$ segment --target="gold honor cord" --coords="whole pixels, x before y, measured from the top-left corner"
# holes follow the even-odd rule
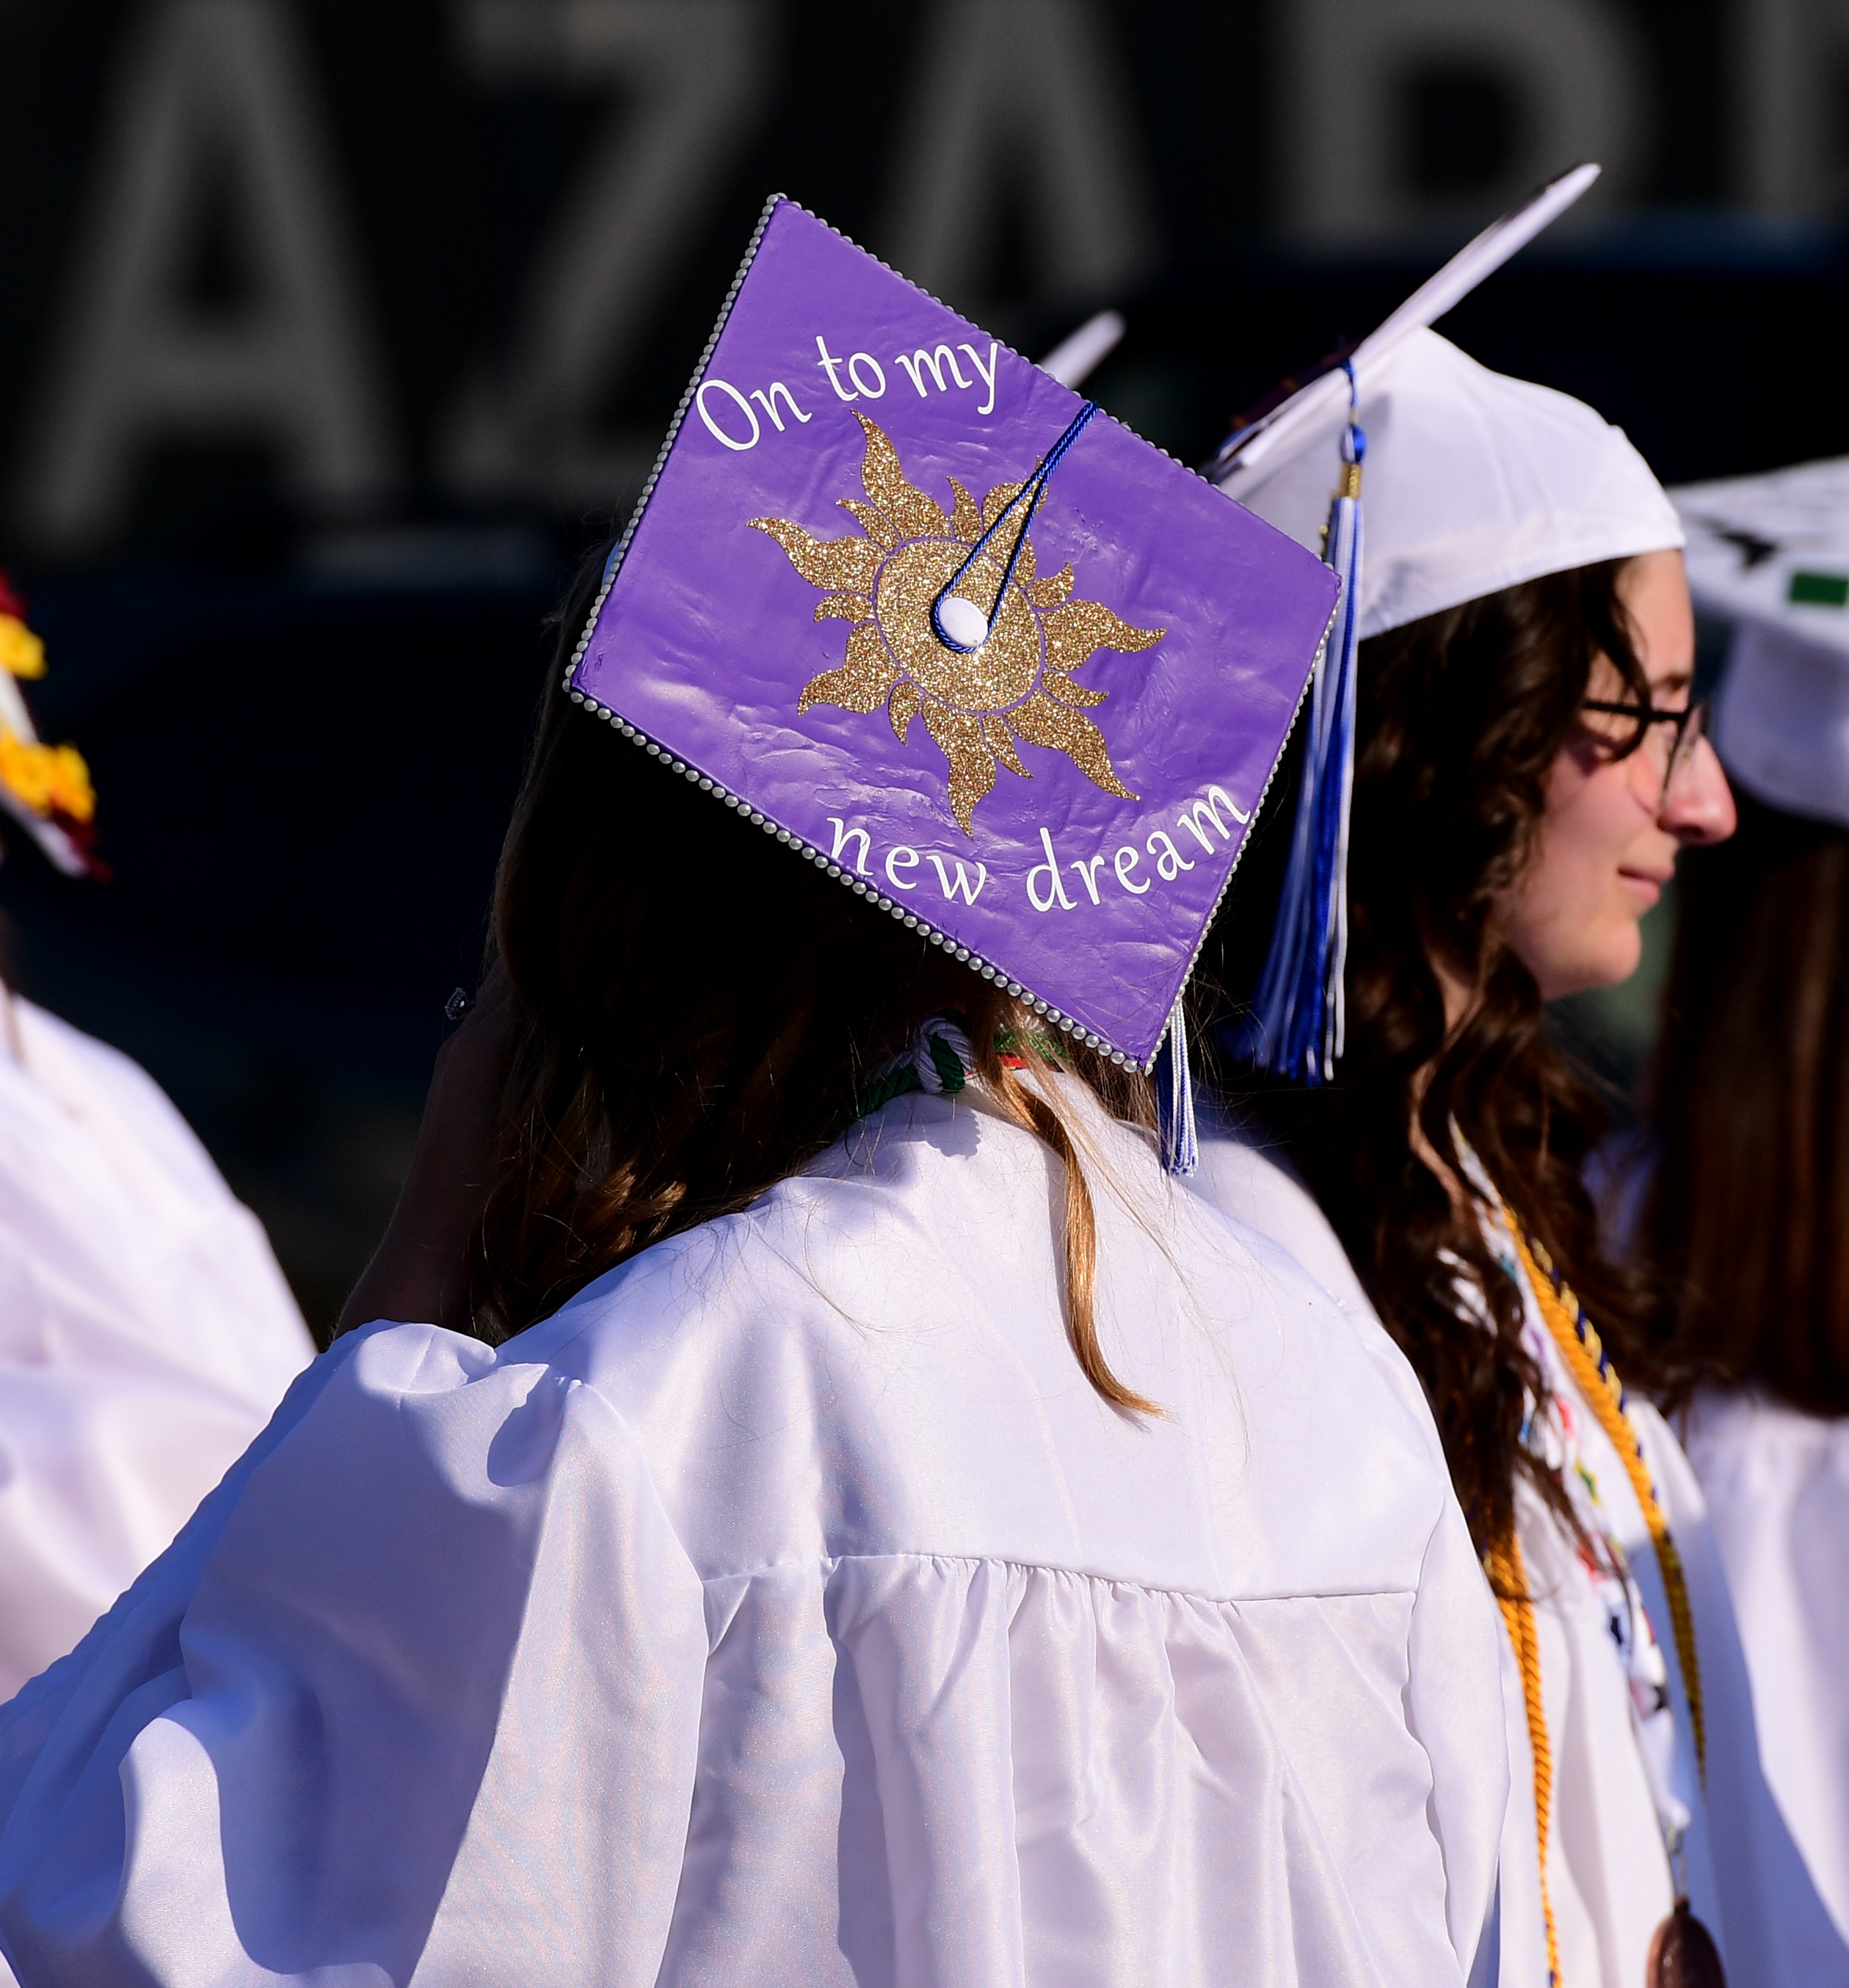
[[[1639,1435],[1629,1415],[1621,1384],[1585,1310],[1563,1280],[1556,1284],[1550,1262],[1539,1245],[1530,1246],[1506,1203],[1502,1212],[1544,1320],[1582,1392],[1621,1459],[1645,1520],[1666,1591],[1701,1778],[1705,1786],[1705,1716],[1694,1625],[1682,1562],[1651,1479]]]
[[[1490,1549],[1486,1564],[1520,1672],[1532,1755],[1540,1895],[1544,1919],[1550,1988],[1559,1988],[1560,1973],[1557,1932],[1546,1872],[1553,1777],[1550,1743],[1546,1726],[1537,1630],[1519,1540],[1512,1529],[1504,1542]]]

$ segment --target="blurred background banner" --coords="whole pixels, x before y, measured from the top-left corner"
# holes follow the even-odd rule
[[[390,1205],[450,987],[473,979],[492,865],[565,574],[632,502],[766,194],[784,190],[1029,353],[1104,303],[1124,309],[1130,334],[1093,384],[1104,405],[1184,460],[1199,461],[1273,381],[1368,328],[1468,232],[1544,178],[1585,157],[1606,167],[1595,195],[1442,327],[1486,363],[1570,390],[1624,425],[1670,483],[1849,451],[1849,408],[1834,360],[1849,345],[1849,0],[940,0],[877,7],[813,0],[0,0],[0,557],[27,593],[51,665],[35,699],[47,736],[76,739],[96,773],[110,885],[66,885],[14,837],[0,884],[18,984],[150,1066],[267,1222],[311,1321],[324,1327]],[[1576,1021],[1620,1077],[1634,1068],[1650,1025],[1649,979]]]

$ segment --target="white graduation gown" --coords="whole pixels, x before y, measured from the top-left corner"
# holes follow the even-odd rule
[[[1685,1844],[1686,1885],[1695,1912],[1716,1939],[1732,1988],[1804,1988],[1849,1982],[1849,1956],[1831,1929],[1780,1821],[1759,1767],[1752,1704],[1732,1609],[1699,1488],[1673,1435],[1652,1407],[1629,1398],[1682,1561],[1695,1621],[1706,1720],[1708,1767],[1705,1794],[1698,1773],[1666,1595],[1641,1510],[1621,1464],[1536,1320],[1531,1337],[1570,1415],[1580,1459],[1595,1476],[1607,1523],[1628,1559],[1668,1667],[1675,1723],[1672,1784],[1693,1816]],[[1650,1937],[1673,1902],[1672,1882],[1652,1791],[1632,1719],[1630,1683],[1614,1644],[1601,1594],[1556,1520],[1525,1487],[1518,1486],[1518,1530],[1533,1594],[1553,1781],[1547,1871],[1561,1957],[1561,1988],[1643,1988]],[[1225,1212],[1280,1242],[1351,1312],[1375,1320],[1370,1303],[1328,1220],[1299,1180],[1246,1134],[1226,1129],[1202,1140],[1199,1188]],[[1500,1877],[1501,1966],[1504,1988],[1549,1988],[1530,1746],[1519,1672],[1506,1637],[1501,1641],[1511,1786]]]
[[[1840,1935],[1849,1939],[1849,1418],[1820,1418],[1783,1405],[1753,1390],[1699,1395],[1683,1422],[1683,1439],[1711,1513],[1744,1643],[1766,1777]]]
[[[802,1988],[1439,1984],[1463,1980],[1487,1920],[1506,1790],[1496,1622],[1425,1415],[1410,1412],[1354,1324],[1286,1256],[1163,1178],[1146,1138],[1112,1123],[1069,1086],[1097,1154],[1101,1331],[1115,1371],[1168,1412],[1142,1421],[1107,1408],[1076,1368],[1059,1310],[1057,1163],[976,1094],[898,1099],[752,1208],[651,1248],[498,1351],[425,1325],[373,1325],[324,1355],[178,1542],[77,1652],[0,1714],[0,1933],[29,1987],[270,1983],[802,1984]]]
[[[126,1057],[0,989],[0,1694],[8,1696],[75,1643],[173,1536],[263,1424],[314,1350],[259,1222],[232,1195],[198,1141],[154,1081]]]

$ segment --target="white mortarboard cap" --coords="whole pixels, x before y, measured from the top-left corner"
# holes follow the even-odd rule
[[[1756,798],[1791,813],[1849,825],[1849,458],[1833,458],[1763,475],[1681,487],[1672,493],[1686,527],[1688,580],[1697,607],[1735,623],[1736,633],[1715,712],[1715,742],[1732,777]]]
[[[1482,367],[1428,327],[1585,191],[1598,170],[1587,164],[1563,177],[1475,239],[1350,354],[1359,425],[1365,432],[1366,555],[1361,577],[1359,637],[1365,638],[1516,583],[1584,565],[1681,545],[1683,534],[1675,510],[1641,457],[1620,430],[1572,397]],[[1339,370],[1324,374],[1229,442],[1212,474],[1225,492],[1310,549],[1318,547],[1340,467],[1340,442],[1350,419],[1349,379]]]
[[[1313,1084],[1330,1080],[1343,1050],[1348,852],[1360,641],[1547,573],[1682,544],[1675,509],[1623,434],[1570,397],[1488,371],[1429,327],[1580,196],[1599,174],[1585,164],[1563,175],[1474,238],[1347,356],[1230,437],[1208,473],[1223,491],[1308,549],[1321,552],[1343,580],[1338,618],[1313,674],[1293,837],[1266,965],[1245,1015],[1231,1030],[1233,1053],[1258,1067]]]

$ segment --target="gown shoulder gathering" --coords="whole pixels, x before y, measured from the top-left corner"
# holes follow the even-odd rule
[[[1100,1331],[1114,1371],[1163,1411],[1141,1418],[1107,1408],[1077,1368],[1060,1310],[1062,1183],[1052,1154],[970,1091],[897,1100],[750,1209],[651,1248],[499,1349],[423,1324],[375,1323],[313,1366],[177,1541],[77,1648],[0,1712],[0,1942],[25,1985],[309,1983],[873,1984],[1439,1984],[1486,1978],[1507,1780],[1495,1619],[1431,1428],[1340,1307],[1278,1249],[1161,1175],[1147,1140],[1078,1097],[1098,1212]]]
[[[8,995],[0,1054],[0,1696],[6,1696],[73,1646],[178,1529],[262,1425],[314,1350],[259,1223],[233,1196],[196,1138],[156,1084],[131,1060],[29,1003]]]
[[[1500,1972],[1507,1988],[1550,1988],[1547,1911],[1551,1907],[1562,1981],[1574,1988],[1628,1988],[1644,1980],[1651,1935],[1673,1902],[1676,1885],[1660,1821],[1665,1801],[1688,1811],[1680,1873],[1694,1909],[1716,1938],[1731,1983],[1765,1988],[1849,1984],[1849,1952],[1830,1922],[1767,1787],[1734,1613],[1702,1492],[1674,1435],[1654,1408],[1631,1395],[1629,1409],[1684,1574],[1692,1613],[1705,1733],[1706,1767],[1699,1761],[1668,1594],[1646,1520],[1621,1459],[1537,1321],[1531,1321],[1530,1350],[1546,1375],[1550,1397],[1543,1439],[1561,1448],[1557,1465],[1588,1502],[1587,1526],[1616,1547],[1619,1576],[1594,1560],[1527,1485],[1517,1484],[1517,1525],[1533,1608],[1550,1776],[1544,1906],[1534,1763],[1521,1675],[1508,1636],[1500,1637],[1512,1784],[1500,1865]],[[1254,1130],[1228,1124],[1202,1143],[1201,1187],[1221,1209],[1279,1240],[1347,1307],[1379,1325],[1337,1237],[1312,1196]],[[1660,1652],[1668,1718],[1642,1719],[1624,1648],[1635,1637]]]

